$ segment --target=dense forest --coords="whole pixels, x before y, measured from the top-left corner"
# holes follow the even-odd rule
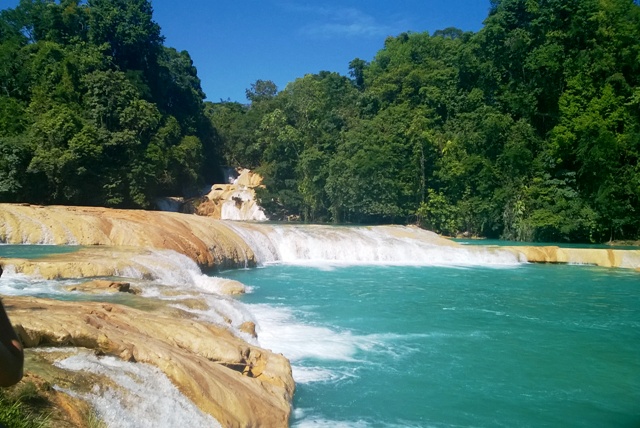
[[[215,133],[204,113],[204,97],[196,71],[189,54],[164,46],[160,27],[152,20],[152,8],[148,0],[90,0],[85,3],[77,0],[21,0],[19,7],[0,12],[0,201],[10,201],[130,207],[149,207],[155,195],[192,192],[207,171],[214,171],[220,157],[216,152]]]
[[[357,58],[350,63],[350,78],[327,72],[300,77],[278,93],[270,81],[257,81],[247,92],[250,106],[228,103],[211,106],[209,114],[222,139],[226,162],[255,168],[264,175],[266,188],[261,195],[263,205],[275,216],[299,215],[303,220],[363,223],[416,222],[429,229],[452,235],[461,233],[521,240],[592,242],[640,236],[640,7],[630,0],[494,0],[482,30],[472,34],[453,28],[429,33],[405,33],[388,38],[371,63]]]
[[[211,182],[220,165],[254,168],[265,177],[259,200],[273,219],[296,218],[310,222],[361,223],[414,223],[447,235],[464,234],[522,240],[597,242],[640,237],[640,5],[632,0],[493,0],[483,28],[476,33],[449,28],[432,33],[405,33],[389,38],[371,62],[356,58],[349,64],[350,76],[327,71],[298,78],[280,91],[271,80],[258,80],[247,89],[247,104],[233,102],[205,103],[199,79],[188,53],[165,47],[148,0],[22,0],[19,6],[0,13],[0,201],[81,204],[147,208],[156,196],[191,192],[204,182]]]

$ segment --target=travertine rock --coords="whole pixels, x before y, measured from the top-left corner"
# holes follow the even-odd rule
[[[239,326],[239,330],[246,333],[250,335],[254,338],[257,338],[256,327],[255,323],[250,321],[248,321],[243,323]]]
[[[204,267],[229,268],[255,265],[255,257],[250,247],[223,222],[203,217],[167,212],[135,210],[121,210],[91,207],[36,206],[11,204],[0,204],[0,242],[15,243],[33,243],[67,245],[93,245],[167,249],[176,251],[189,257]]]
[[[223,279],[221,278],[219,282],[219,290],[221,294],[228,295],[238,295],[243,294],[247,291],[245,285],[238,281],[229,279]]]
[[[42,346],[69,346],[89,348],[101,353],[117,356],[128,361],[150,363],[160,368],[182,392],[204,411],[212,415],[225,427],[255,426],[284,427],[289,425],[290,401],[294,391],[294,384],[289,363],[283,356],[250,345],[234,336],[225,329],[194,320],[165,315],[157,311],[151,312],[113,304],[82,302],[68,302],[22,297],[9,297],[4,299],[4,304],[21,339],[27,348]]]
[[[136,261],[138,257],[149,254],[148,250],[140,248],[124,247],[110,247],[99,246],[82,248],[72,253],[54,254],[45,258],[31,259],[2,259],[1,264],[13,266],[16,272],[32,276],[37,276],[46,279],[63,279],[120,276],[121,273],[134,268],[144,278],[153,279],[153,273],[149,271],[148,267]]]
[[[597,265],[596,266],[635,269],[640,269],[640,250],[591,249],[589,248],[562,248],[555,246],[519,246],[515,247],[501,247],[501,249],[506,249],[516,254],[522,254],[528,262],[535,263],[563,263]]]
[[[103,292],[116,293],[120,292],[136,294],[134,290],[130,287],[130,283],[118,281],[100,280],[93,280],[81,284],[65,287],[66,291],[78,291],[86,293],[99,293]]]
[[[208,216],[216,219],[250,221],[263,221],[267,219],[262,209],[257,203],[256,199],[255,188],[260,186],[262,181],[261,176],[247,169],[239,170],[239,175],[231,184],[217,184],[213,185],[210,192],[201,200],[196,209],[196,214],[203,216]]]

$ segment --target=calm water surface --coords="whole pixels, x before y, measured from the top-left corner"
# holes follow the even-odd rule
[[[524,265],[505,269],[438,267],[344,267],[328,269],[294,266],[278,266],[224,273],[255,288],[253,293],[243,297],[258,321],[261,344],[291,358],[297,383],[293,426],[463,426],[640,427],[640,280],[637,272],[580,266]]]
[[[0,257],[7,258],[23,258],[32,259],[45,257],[49,255],[75,252],[82,247],[79,246],[67,246],[45,245],[24,245],[0,244]]]

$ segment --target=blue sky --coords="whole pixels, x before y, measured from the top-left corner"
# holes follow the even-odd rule
[[[159,24],[166,39],[165,45],[190,52],[208,100],[212,101],[227,100],[245,102],[245,89],[258,79],[274,81],[280,90],[295,78],[325,70],[348,74],[348,62],[357,57],[369,61],[383,45],[385,38],[405,31],[430,32],[452,26],[471,31],[479,30],[489,10],[490,0],[330,0],[313,2],[300,0],[190,0],[181,2],[173,0],[152,0],[155,21]],[[19,0],[0,0],[0,8],[15,7]]]

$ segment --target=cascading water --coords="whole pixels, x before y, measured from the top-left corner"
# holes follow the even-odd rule
[[[68,390],[62,391],[77,396],[91,404],[107,427],[165,427],[174,426],[215,427],[220,425],[215,419],[203,413],[173,385],[169,379],[156,367],[144,364],[126,362],[114,357],[98,357],[85,351],[55,363],[59,368],[73,372],[89,372],[111,380],[106,383],[97,383],[91,392],[80,393]],[[222,294],[222,289],[227,279],[204,275],[196,263],[184,255],[168,250],[151,250],[131,257],[129,267],[117,273],[118,277],[127,280],[140,291],[140,297],[167,301],[170,305],[194,314],[196,318],[227,328],[247,342],[255,344],[257,340],[249,334],[238,329],[243,322],[255,320],[243,304]],[[0,294],[16,296],[29,296],[67,300],[104,300],[118,302],[126,300],[128,295],[104,293],[90,297],[82,293],[69,290],[87,279],[49,280],[16,272],[9,259],[3,260],[4,272],[0,280]],[[0,255],[15,257],[34,255],[43,256],[49,250],[49,255],[59,253],[61,247],[12,245],[4,247]],[[195,307],[188,302],[199,302]]]
[[[254,191],[247,188],[240,188],[231,194],[230,200],[226,200],[222,203],[221,212],[221,219],[225,220],[254,221],[266,221],[267,217],[262,209],[255,201]]]
[[[518,265],[521,261],[518,256],[511,252],[503,250],[461,246],[443,239],[433,233],[416,228],[398,226],[352,227],[272,225],[264,225],[236,223],[228,225],[250,245],[261,264],[279,263],[288,264],[334,264],[357,265],[376,264],[380,265],[457,266]]]
[[[254,342],[253,338],[237,328],[246,321],[254,321],[252,316],[242,304],[235,300],[224,295],[223,287],[229,280],[219,277],[205,275],[194,261],[183,255],[171,250],[149,250],[147,254],[137,255],[131,258],[132,265],[119,275],[124,277],[141,279],[150,278],[153,282],[145,284],[141,291],[143,297],[155,298],[172,301],[174,306],[196,315],[200,319],[230,328],[237,335],[250,342]],[[181,301],[195,297],[203,301],[209,309],[195,309],[181,303]],[[244,286],[244,292],[251,292],[250,288]],[[171,293],[165,293],[169,287]]]
[[[114,385],[96,384],[91,391],[79,396],[90,403],[106,426],[123,428],[187,427],[221,427],[215,419],[199,410],[195,405],[184,396],[158,368],[147,364],[126,362],[114,357],[98,357],[85,351],[80,351],[74,355],[53,364],[65,370],[87,372],[108,378]],[[73,391],[64,391],[74,395]]]
[[[194,261],[183,255],[171,250],[149,250],[144,254],[139,254],[130,258],[128,267],[116,273],[117,277],[133,280],[134,284],[138,283],[142,297],[170,301],[173,306],[195,315],[200,319],[231,329],[233,333],[251,343],[255,342],[254,338],[238,329],[239,326],[248,321],[254,322],[254,318],[240,302],[225,295],[224,288],[230,281],[221,277],[205,275]],[[73,294],[66,289],[87,280],[84,279],[73,279],[50,281],[37,277],[16,273],[14,266],[5,264],[5,271],[0,280],[0,293],[10,295],[27,295],[50,298],[72,298]],[[184,302],[194,298],[202,302],[207,309],[189,307]],[[71,247],[37,246],[44,251],[61,252],[60,248],[69,248]],[[250,292],[251,288],[238,283],[237,286],[242,286],[244,292]],[[24,252],[38,254],[27,249],[35,246],[25,246]],[[22,246],[8,246],[15,249]]]

